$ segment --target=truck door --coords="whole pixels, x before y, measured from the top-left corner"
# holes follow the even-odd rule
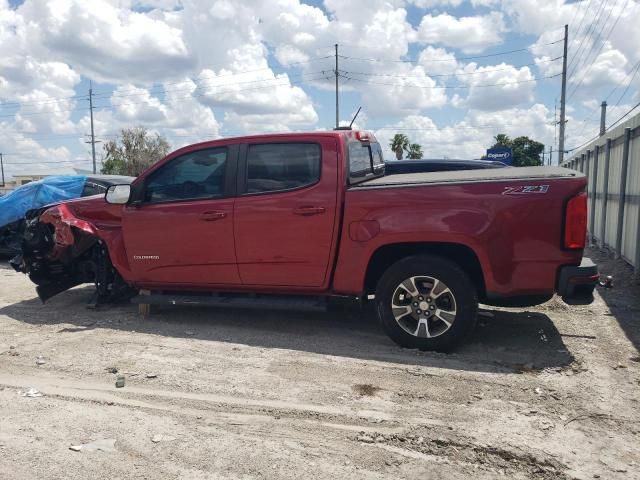
[[[239,194],[236,200],[234,214],[236,250],[240,275],[243,284],[250,285],[321,287],[327,278],[334,239],[338,188],[337,140],[333,137],[311,136],[307,142],[304,137],[296,136],[295,141],[280,140],[276,142],[248,144],[243,149],[239,169]]]
[[[122,225],[126,252],[136,282],[166,285],[203,284],[239,284],[240,280],[236,263],[233,233],[233,210],[238,146],[227,146],[194,150],[175,157],[150,173],[143,181],[141,200],[137,205],[129,205],[124,209]]]

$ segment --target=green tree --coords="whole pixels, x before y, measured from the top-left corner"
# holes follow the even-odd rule
[[[512,148],[513,154],[513,166],[538,166],[543,164],[542,155],[544,151],[544,144],[531,139],[526,136],[522,136],[512,139],[505,134],[499,134],[494,137],[495,143],[491,148],[506,147]]]
[[[420,145],[416,143],[413,143],[409,145],[408,152],[408,158],[411,159],[421,159],[423,156],[423,151],[421,145]]]
[[[408,150],[409,146],[409,140],[407,136],[403,134],[395,134],[390,143],[391,150],[395,153],[397,160],[402,160],[404,153]]]
[[[103,147],[105,160],[101,171],[105,174],[111,174],[137,176],[169,153],[170,146],[167,140],[158,134],[152,135],[143,127],[121,129],[121,134],[119,138],[106,142]]]

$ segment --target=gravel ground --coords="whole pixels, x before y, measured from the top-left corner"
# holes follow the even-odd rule
[[[93,311],[83,307],[91,292],[90,287],[76,288],[41,305],[28,279],[0,263],[0,477],[4,479],[156,479],[419,478],[438,479],[496,478],[587,479],[640,478],[640,287],[633,284],[629,269],[598,252],[590,252],[605,273],[614,273],[614,289],[599,289],[595,302],[588,306],[568,306],[556,299],[535,308],[517,310],[486,308],[470,341],[452,354],[421,353],[396,347],[380,330],[370,314],[338,311],[324,314],[223,311],[194,308],[164,308],[143,319],[132,305]],[[75,451],[69,448],[102,439],[115,439],[114,448]],[[116,375],[125,375],[125,388],[115,388]],[[40,397],[22,396],[32,388],[44,394]]]

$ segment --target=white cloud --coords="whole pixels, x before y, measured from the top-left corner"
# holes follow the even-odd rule
[[[577,1],[569,3],[564,0],[547,0],[543,1],[537,0],[502,0],[502,9],[508,16],[512,18],[518,31],[525,33],[541,35],[554,27],[557,29],[556,34],[561,38],[562,32],[559,26],[570,23],[572,27],[578,24],[585,10],[584,1]],[[577,10],[579,10],[579,15],[575,21],[572,21]]]
[[[73,66],[77,71],[96,80],[117,81],[125,77],[131,80],[147,82],[166,76],[169,71],[181,71],[192,66],[194,61],[184,42],[181,30],[152,15],[136,12],[104,0],[80,1],[53,0],[48,2],[26,2],[16,11],[28,21],[24,23],[24,37],[34,44],[43,56],[55,52],[55,57]]]
[[[536,104],[528,109],[507,109],[490,113],[470,110],[463,120],[447,126],[438,127],[430,117],[419,115],[409,115],[401,121],[374,131],[385,151],[385,158],[390,159],[394,156],[387,145],[395,133],[405,133],[411,142],[422,145],[425,158],[442,158],[465,159],[480,158],[493,143],[493,137],[499,133],[504,133],[512,137],[524,135],[544,143],[547,149],[553,142],[554,128],[552,124],[553,116],[544,105]]]
[[[525,67],[518,68],[504,63],[487,67],[478,67],[474,62],[465,66],[460,72],[466,75],[459,75],[459,80],[470,87],[465,97],[463,93],[456,94],[452,100],[454,105],[461,108],[468,108],[476,110],[489,111],[503,110],[532,102],[534,97],[535,80],[529,68]]]
[[[561,24],[571,21],[577,9],[585,10],[586,2],[515,0],[325,0],[321,8],[294,0],[259,1],[207,0],[52,0],[47,2],[27,0],[16,7],[0,0],[0,119],[1,123],[0,151],[11,151],[15,142],[37,158],[87,159],[87,148],[82,137],[89,131],[85,85],[88,79],[98,82],[97,91],[104,93],[95,112],[96,130],[101,135],[114,133],[122,127],[141,125],[168,136],[174,145],[230,133],[319,128],[320,124],[333,124],[333,79],[320,79],[333,73],[333,43],[340,44],[340,68],[349,79],[341,78],[343,120],[349,121],[353,105],[362,105],[372,123],[430,128],[427,152],[443,141],[450,145],[447,155],[468,157],[486,147],[487,130],[470,128],[495,115],[517,125],[513,134],[547,135],[546,126],[541,132],[535,124],[546,113],[539,109],[543,102],[552,106],[554,94],[529,79],[558,73],[562,62],[550,60],[562,54],[562,42],[548,46],[562,36]],[[616,86],[625,87],[640,56],[640,31],[636,24],[640,14],[640,4],[632,2],[623,10],[623,2],[609,2],[604,6],[601,20],[611,13],[607,27],[591,38],[570,30],[570,60],[582,42],[584,52],[592,52],[569,81],[569,91],[585,78],[568,106],[571,129],[592,111],[582,101],[603,98]],[[488,65],[492,59],[466,65],[457,59],[494,47],[493,52],[529,45],[531,34],[538,37],[531,51],[536,67],[517,67],[507,63]],[[442,109],[441,117],[467,115],[463,121],[442,129],[431,123],[432,109]],[[599,55],[595,55],[615,18],[620,20]],[[530,63],[529,55],[522,51],[512,62]],[[462,84],[471,88],[446,90],[441,86]],[[633,83],[625,103],[639,94]],[[480,84],[509,83],[484,89]],[[592,8],[583,25],[588,24],[596,9]],[[418,55],[413,63],[401,62]],[[457,9],[464,3],[464,16]]]
[[[165,84],[162,89],[158,87],[155,91],[128,85],[121,86],[112,94],[110,101],[113,108],[113,112],[103,112],[95,117],[96,131],[98,135],[111,134],[123,128],[139,125],[144,126],[170,138],[174,136],[178,138],[185,136],[195,139],[216,138],[220,136],[220,127],[211,109],[199,102],[197,86],[192,80],[186,79],[179,83]],[[88,127],[88,117],[80,123]]]
[[[458,67],[458,63],[454,54],[443,48],[435,48],[431,46],[428,46],[422,50],[418,58],[418,64],[422,65],[430,75],[446,75],[455,72]]]
[[[499,12],[492,12],[486,15],[465,17],[455,17],[446,13],[435,16],[428,14],[422,18],[417,35],[418,41],[425,44],[438,44],[459,49],[469,53],[477,53],[488,47],[502,43],[502,37],[506,30],[503,14]]]
[[[114,117],[124,123],[133,121],[145,124],[153,124],[167,119],[167,108],[157,97],[153,97],[147,89],[139,88],[129,84],[123,84],[116,89],[111,96],[110,100],[114,108]]]
[[[443,107],[447,101],[446,92],[431,78],[425,72],[424,68],[420,66],[413,67],[407,64],[400,64],[391,71],[390,76],[361,76],[353,75],[354,79],[358,81],[352,85],[363,92],[362,104],[366,111],[373,115],[385,115],[400,116],[417,113],[425,109]]]
[[[268,123],[270,116],[274,115],[278,117],[278,123],[287,122],[294,124],[314,124],[318,118],[317,114],[309,97],[302,88],[292,85],[288,75],[284,74],[276,75],[268,69],[250,73],[242,76],[242,80],[231,79],[224,70],[218,74],[211,70],[203,70],[200,76],[199,89],[200,101],[209,106],[231,110],[235,118],[240,115],[254,116],[259,115],[264,116],[264,123]]]
[[[574,76],[572,76],[569,83],[587,87],[596,87],[612,85],[620,85],[624,84],[627,77],[627,73],[626,69],[628,62],[624,54],[618,50],[610,49],[601,53],[593,62],[590,66],[586,66],[576,71]]]
[[[72,163],[59,163],[54,165],[50,162],[63,162],[71,159],[71,153],[65,146],[53,147],[45,147],[32,138],[14,129],[12,125],[6,122],[0,122],[0,150],[5,155],[3,160],[5,177],[7,179],[25,172],[32,174],[50,173],[54,170],[59,173],[73,173]]]
[[[409,2],[419,8],[424,9],[430,9],[436,7],[456,7],[461,5],[466,0],[409,0]]]

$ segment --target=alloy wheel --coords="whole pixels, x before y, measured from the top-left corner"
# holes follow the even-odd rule
[[[440,336],[449,330],[455,321],[457,308],[455,296],[445,283],[433,277],[427,276],[415,276],[407,279],[397,286],[392,296],[391,305],[394,318],[400,327],[412,336],[423,338],[432,338]]]

